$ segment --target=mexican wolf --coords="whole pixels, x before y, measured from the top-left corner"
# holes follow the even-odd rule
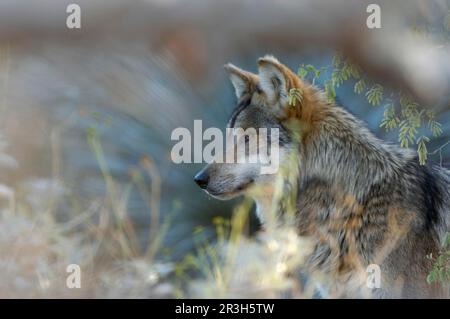
[[[368,131],[363,123],[343,109],[329,102],[323,92],[302,80],[271,55],[258,59],[259,73],[255,74],[229,64],[225,66],[235,90],[238,103],[228,123],[228,127],[278,128],[280,168],[276,174],[261,175],[255,164],[210,163],[195,176],[195,180],[202,189],[218,199],[228,199],[244,194],[254,198],[261,221],[268,224],[281,220],[288,210],[287,202],[294,196],[293,214],[298,235],[312,239],[313,248],[305,267],[311,278],[327,278],[320,283],[324,297],[374,297],[389,298],[444,297],[438,285],[430,285],[425,281],[433,263],[425,257],[431,253],[436,255],[449,227],[450,193],[450,173],[441,167],[420,166],[416,153],[381,141]],[[368,289],[361,277],[367,267],[374,264],[381,266],[381,289]],[[301,98],[293,107],[289,102],[289,93],[292,88],[301,93]]]

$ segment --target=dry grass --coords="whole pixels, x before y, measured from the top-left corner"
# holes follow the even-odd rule
[[[88,142],[99,164],[106,186],[107,192],[104,197],[92,202],[86,210],[61,218],[59,211],[66,203],[71,194],[60,175],[59,148],[57,135],[53,135],[53,178],[29,180],[16,189],[4,185],[0,187],[2,208],[0,218],[0,281],[1,285],[0,298],[124,298],[217,297],[228,298],[245,297],[271,298],[287,296],[294,297],[305,297],[305,287],[301,287],[295,275],[296,270],[303,261],[304,254],[298,254],[298,247],[308,247],[289,226],[274,228],[258,235],[258,239],[250,239],[245,236],[251,201],[245,201],[237,207],[232,221],[216,220],[218,242],[199,241],[196,252],[187,256],[180,262],[160,257],[161,242],[170,224],[167,220],[160,223],[159,209],[160,181],[157,168],[148,156],[141,161],[142,170],[152,179],[150,190],[145,189],[138,171],[131,172],[130,177],[149,201],[150,217],[153,226],[148,239],[143,246],[127,207],[131,184],[125,187],[117,183],[108,171],[100,140],[94,131],[88,136]],[[81,269],[81,288],[69,289],[66,284],[69,273],[65,271],[69,264],[78,264]]]

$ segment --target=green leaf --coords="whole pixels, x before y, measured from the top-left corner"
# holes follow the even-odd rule
[[[400,104],[402,108],[406,110],[411,109],[415,109],[418,107],[418,103],[414,101],[412,97],[409,95],[401,94],[400,97]]]
[[[435,270],[431,271],[428,275],[426,279],[429,285],[430,284],[431,284],[435,282],[437,278],[437,275],[435,271],[433,271]]]
[[[380,127],[382,127],[386,129],[386,131],[389,131],[395,128],[400,124],[400,120],[397,115],[396,112],[395,106],[392,102],[385,105],[385,109],[384,114]]]
[[[328,80],[326,81],[325,82],[325,90],[327,97],[327,98],[330,103],[334,103],[336,97],[336,93],[334,83],[332,80]]]
[[[406,120],[401,121],[400,125],[399,140],[401,147],[405,148],[409,147],[409,144],[414,142],[415,138],[415,134],[417,133],[417,129],[415,125],[410,125],[412,124],[417,124],[415,123],[411,123],[408,119],[404,119]]]
[[[365,80],[361,79],[355,83],[354,90],[355,93],[360,94],[363,92],[366,86]]]
[[[297,102],[297,101],[301,104],[303,101],[303,92],[298,88],[291,88],[289,92],[289,102],[288,102],[290,106],[296,106]]]
[[[361,77],[360,72],[360,70],[358,66],[351,64],[350,67],[350,72],[351,76],[355,79],[359,79]]]
[[[434,112],[429,110],[430,111],[426,111],[426,114],[429,120],[428,123],[428,127],[432,133],[434,137],[438,137],[439,136],[443,133],[442,124],[436,121]]]
[[[349,79],[351,75],[351,68],[352,68],[350,64],[349,63],[345,63],[341,70],[341,78],[345,81]]]
[[[315,73],[315,78],[319,78],[321,76],[322,72],[326,70],[326,68],[324,67],[321,68],[316,70]]]
[[[306,64],[306,69],[310,72],[315,72],[316,70],[316,69],[313,65],[309,64],[307,66]]]
[[[307,77],[308,72],[305,68],[303,64],[302,66],[300,66],[297,73],[298,75],[301,79],[305,79],[306,75]]]
[[[372,86],[372,87],[368,92],[367,90],[366,95],[367,99],[370,104],[375,106],[380,104],[383,98],[383,88],[381,85],[377,84],[376,84]]]
[[[339,54],[335,54],[332,60],[332,64],[334,68],[338,68],[341,65],[342,61],[342,56]]]
[[[421,136],[417,141],[418,149],[417,151],[419,158],[420,165],[425,165],[427,161],[428,157],[428,153],[426,145],[430,140],[429,138],[425,136]]]
[[[335,69],[332,73],[332,79],[334,86],[338,87],[344,82],[344,78],[342,77],[342,73],[340,69]]]

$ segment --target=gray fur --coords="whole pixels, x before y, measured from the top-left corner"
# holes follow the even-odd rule
[[[264,97],[276,95],[262,93],[259,83],[249,83],[246,89],[241,88],[240,105],[230,121],[234,127],[276,127],[281,129],[281,161],[287,161],[289,153],[295,152],[297,160],[295,164],[285,163],[293,172],[299,172],[294,184],[288,179],[289,172],[284,176],[286,197],[289,191],[296,190],[296,224],[299,235],[314,238],[315,244],[306,268],[311,275],[319,273],[326,276],[325,286],[329,297],[371,297],[392,298],[443,297],[443,293],[438,286],[428,284],[425,279],[433,264],[425,256],[431,253],[436,254],[449,228],[450,196],[450,172],[439,166],[420,166],[415,152],[383,142],[370,133],[363,123],[342,108],[329,104],[321,91],[309,85],[308,90],[315,92],[309,102],[321,106],[321,120],[316,123],[307,137],[295,138],[295,131],[280,114],[280,100],[270,101]],[[261,194],[254,190],[258,185],[263,188],[274,184],[277,176],[259,176],[257,167],[246,164],[209,164],[203,171],[209,174],[208,192],[221,199],[226,199],[243,194],[252,195],[257,203],[259,215],[264,219],[274,198],[271,192]],[[367,291],[363,283],[354,280],[371,264],[379,264],[382,272],[382,288]],[[278,214],[282,215],[284,207],[281,199]],[[300,120],[297,125],[300,132],[303,124]],[[242,107],[242,101],[247,101],[248,106]],[[261,77],[269,72],[260,72]],[[293,83],[285,80],[278,83]],[[276,112],[272,104],[277,106]]]

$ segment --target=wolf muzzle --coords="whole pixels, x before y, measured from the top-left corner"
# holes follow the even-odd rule
[[[203,169],[195,175],[194,180],[198,185],[200,188],[205,189],[206,189],[209,181],[209,176],[208,172],[204,169]]]

